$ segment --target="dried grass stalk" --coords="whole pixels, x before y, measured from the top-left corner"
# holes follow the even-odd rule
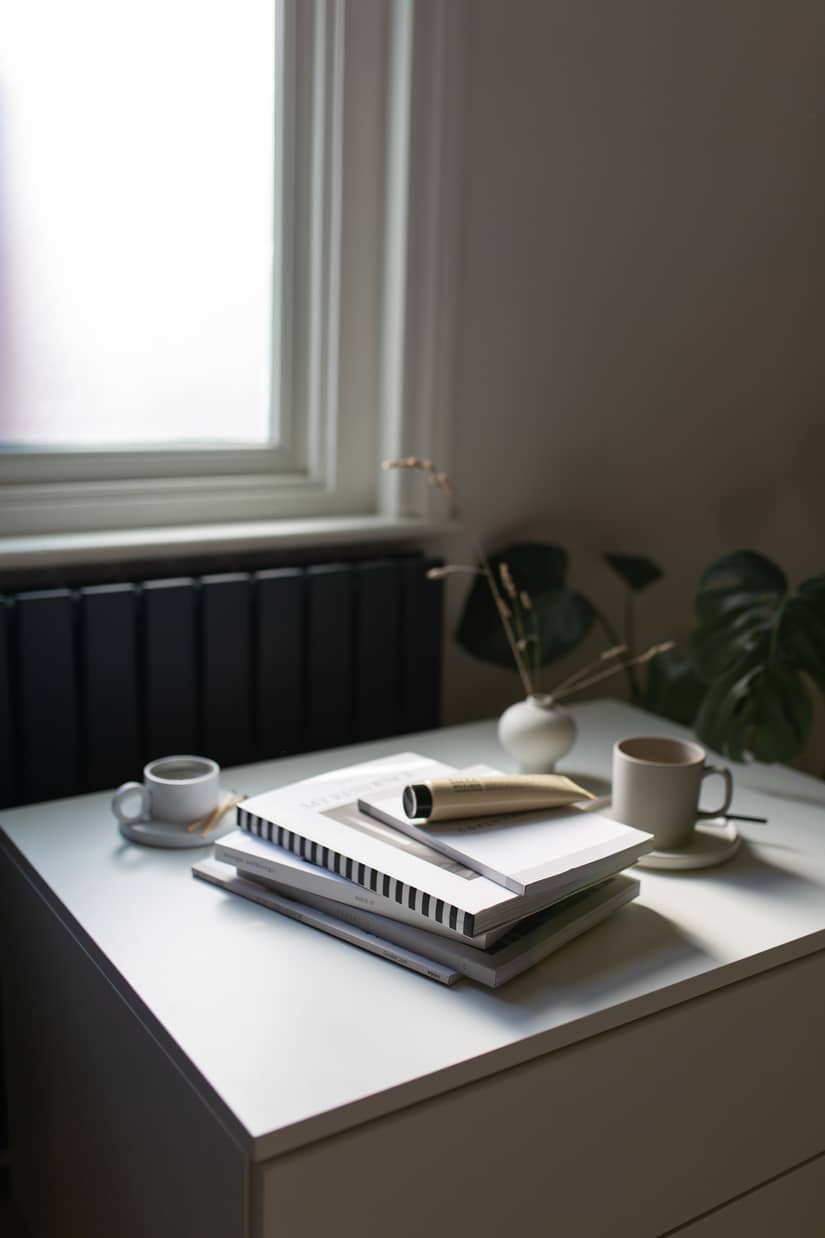
[[[540,660],[540,628],[529,593],[524,589],[518,589],[509,565],[505,562],[500,562],[497,575],[482,547],[478,547],[480,567],[463,564],[449,564],[427,570],[428,579],[439,580],[455,574],[482,575],[486,578],[526,695],[538,696],[535,678]],[[625,659],[626,645],[615,645],[602,652],[597,659],[569,676],[551,692],[541,695],[541,699],[550,704],[592,685],[621,670],[645,663],[658,654],[673,647],[674,642],[670,641],[654,645],[638,656]],[[430,485],[451,496],[455,493],[452,481],[447,473],[437,468],[431,460],[409,456],[383,461],[382,469],[417,471],[426,475]],[[531,648],[533,653],[533,675],[528,668],[524,656]],[[531,632],[526,631],[524,614],[529,615]],[[612,666],[599,670],[607,662],[612,662]]]

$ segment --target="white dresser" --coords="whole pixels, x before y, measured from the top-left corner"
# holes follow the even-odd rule
[[[825,1225],[825,784],[780,766],[736,768],[735,811],[769,816],[769,825],[743,825],[747,845],[724,867],[687,874],[643,873],[640,900],[500,991],[462,982],[451,990],[191,878],[194,851],[163,851],[127,845],[118,837],[104,793],[0,813],[6,1043],[15,1193],[35,1238],[280,1238],[549,1235],[565,1238],[649,1238],[677,1232],[688,1238],[823,1238]],[[249,794],[335,766],[408,748],[459,764],[504,764],[491,722],[239,768],[224,781]],[[612,742],[623,735],[680,733],[677,728],[612,701],[578,707],[579,738],[563,769],[598,786],[609,774]]]

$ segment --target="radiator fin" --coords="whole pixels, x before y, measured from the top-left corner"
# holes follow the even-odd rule
[[[0,598],[0,804],[7,804],[14,801],[14,755],[12,743],[13,729],[13,697],[11,645],[11,629],[12,609],[5,599]]]
[[[428,579],[426,574],[429,569],[441,565],[439,560],[416,557],[405,564],[403,570],[404,585],[402,607],[402,732],[412,732],[430,729],[438,718],[441,671],[441,633],[443,618],[443,591],[439,584]]]
[[[364,563],[357,570],[356,606],[354,736],[362,741],[396,734],[403,730],[401,687],[401,602],[402,575],[399,563],[384,560]]]
[[[84,785],[99,786],[115,785],[122,780],[123,770],[139,770],[141,753],[140,730],[142,719],[139,698],[139,673],[137,653],[137,614],[138,592],[133,584],[117,584],[80,589],[80,657],[81,679],[85,686],[85,739],[86,765]]]
[[[258,572],[255,576],[255,606],[253,615],[254,653],[253,702],[255,726],[255,757],[261,759],[298,752],[306,745],[302,730],[306,686],[304,682],[306,625],[306,580],[304,571],[292,567]]]
[[[149,581],[144,584],[142,601],[143,673],[145,728],[145,751],[151,755],[165,755],[197,753],[199,745],[197,721],[200,709],[197,669],[196,583],[191,577]]]
[[[248,762],[252,757],[250,695],[251,673],[250,650],[250,598],[251,580],[248,574],[234,573],[202,577],[201,615],[202,631],[202,717],[201,750],[224,766]]]
[[[20,596],[17,607],[20,756],[20,795],[25,803],[73,795],[83,789],[83,746],[80,734],[79,679],[74,638],[75,601],[69,589],[36,591]]]
[[[306,719],[307,749],[312,750],[345,744],[353,740],[353,689],[354,667],[353,632],[354,624],[354,573],[351,565],[329,564],[310,567],[307,572],[308,598],[307,629],[307,690],[311,706]]]

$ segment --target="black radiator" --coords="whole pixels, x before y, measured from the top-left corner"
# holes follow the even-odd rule
[[[433,561],[417,555],[382,559],[20,593],[0,598],[0,807],[108,788],[139,776],[145,761],[161,755],[195,752],[211,756],[225,766],[438,726],[443,587],[425,577]]]

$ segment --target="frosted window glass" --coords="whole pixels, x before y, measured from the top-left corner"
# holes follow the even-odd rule
[[[79,447],[208,442],[262,443],[269,439],[273,188],[274,0],[4,0],[0,60],[0,443]]]

